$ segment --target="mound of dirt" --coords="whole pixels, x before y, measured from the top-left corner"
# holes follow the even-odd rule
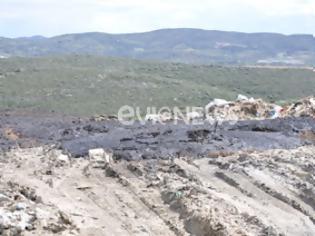
[[[292,150],[279,150],[219,153],[208,158],[193,159],[189,156],[181,156],[173,160],[154,160],[128,161],[122,160],[109,163],[101,168],[95,166],[94,160],[84,159],[71,159],[49,147],[27,149],[19,149],[4,153],[0,158],[0,171],[2,175],[0,183],[1,194],[0,223],[1,235],[112,235],[171,235],[220,236],[283,235],[290,236],[315,234],[315,179],[314,174],[315,170],[314,147],[304,147]]]

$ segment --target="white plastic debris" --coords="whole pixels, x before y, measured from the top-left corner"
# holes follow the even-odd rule
[[[252,97],[247,100],[247,101],[251,103],[257,102],[256,101],[256,99]]]
[[[221,107],[226,106],[230,104],[231,103],[223,99],[220,99],[216,98],[205,107],[206,109],[207,110],[208,110],[214,107]]]
[[[314,97],[310,97],[309,100],[310,104],[314,109],[315,107],[315,98]]]
[[[237,97],[236,101],[247,101],[250,99],[246,96],[241,94],[240,93]]]
[[[25,210],[27,207],[28,206],[24,203],[17,203],[16,206],[16,210],[20,211],[21,210]]]
[[[281,113],[281,111],[284,109],[280,106],[276,105],[275,104],[271,112],[271,119],[275,119],[280,117]]]
[[[193,120],[197,119],[202,118],[202,114],[199,113],[195,111],[194,112],[190,112],[186,114],[187,121],[188,120]]]

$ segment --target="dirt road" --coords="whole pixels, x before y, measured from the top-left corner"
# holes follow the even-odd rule
[[[239,152],[198,159],[183,156],[174,160],[156,160],[128,161],[122,160],[106,164],[97,164],[88,158],[70,159],[56,150],[50,150],[47,146],[28,149],[18,149],[2,154],[0,164],[1,181],[0,186],[0,199],[1,207],[0,228],[3,235],[143,235],[194,235],[198,236],[219,235],[303,235],[308,236],[315,235],[315,192],[314,179],[315,161],[313,157],[315,147],[304,147],[290,151],[278,150],[259,152]]]

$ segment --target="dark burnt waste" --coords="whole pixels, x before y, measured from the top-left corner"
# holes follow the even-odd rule
[[[119,123],[116,119],[99,121],[74,117],[51,114],[42,115],[24,114],[6,112],[0,115],[0,146],[3,151],[15,147],[31,147],[43,145],[54,145],[74,157],[86,157],[89,149],[100,148],[109,149],[114,152],[114,156],[118,159],[136,160],[141,159],[173,158],[182,155],[189,155],[193,157],[206,156],[210,153],[222,150],[228,151],[247,150],[263,150],[279,148],[290,149],[314,143],[315,119],[308,117],[274,119],[270,120],[254,120],[231,122],[226,121],[220,124],[188,125],[183,122],[176,124],[169,122],[164,125],[148,123],[144,124],[136,123],[131,126],[125,126]]]

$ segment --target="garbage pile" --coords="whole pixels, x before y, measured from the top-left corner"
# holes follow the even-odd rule
[[[260,99],[249,98],[243,95],[238,95],[236,101],[228,101],[221,99],[215,99],[211,102],[205,107],[205,111],[208,117],[216,120],[239,120],[260,119],[272,119],[280,117],[283,111],[282,107],[272,103],[268,103]]]
[[[315,117],[315,98],[313,97],[308,97],[301,100],[286,107],[286,108],[283,113],[284,116],[303,117]]]
[[[315,117],[315,97],[307,97],[296,102],[292,104],[285,105],[283,107],[273,103],[268,103],[261,99],[249,98],[243,95],[239,95],[235,101],[227,101],[223,99],[215,99],[208,104],[205,108],[206,113],[208,118],[212,119],[221,120],[250,120],[257,119],[255,120],[270,119],[290,117]]]
[[[34,227],[34,223],[36,219],[36,213],[34,208],[30,202],[37,201],[36,196],[32,190],[28,189],[19,188],[18,185],[10,182],[7,182],[5,190],[2,185],[0,196],[0,201],[1,205],[0,212],[0,235],[7,233],[10,235],[17,235],[25,230],[32,230]]]
[[[60,233],[68,229],[72,228],[72,224],[66,215],[62,212],[49,206],[43,204],[42,199],[36,195],[35,190],[10,181],[8,182],[1,182],[0,187],[0,235],[23,235],[27,231],[34,231],[36,228],[38,233],[41,229],[47,232],[56,233]]]

